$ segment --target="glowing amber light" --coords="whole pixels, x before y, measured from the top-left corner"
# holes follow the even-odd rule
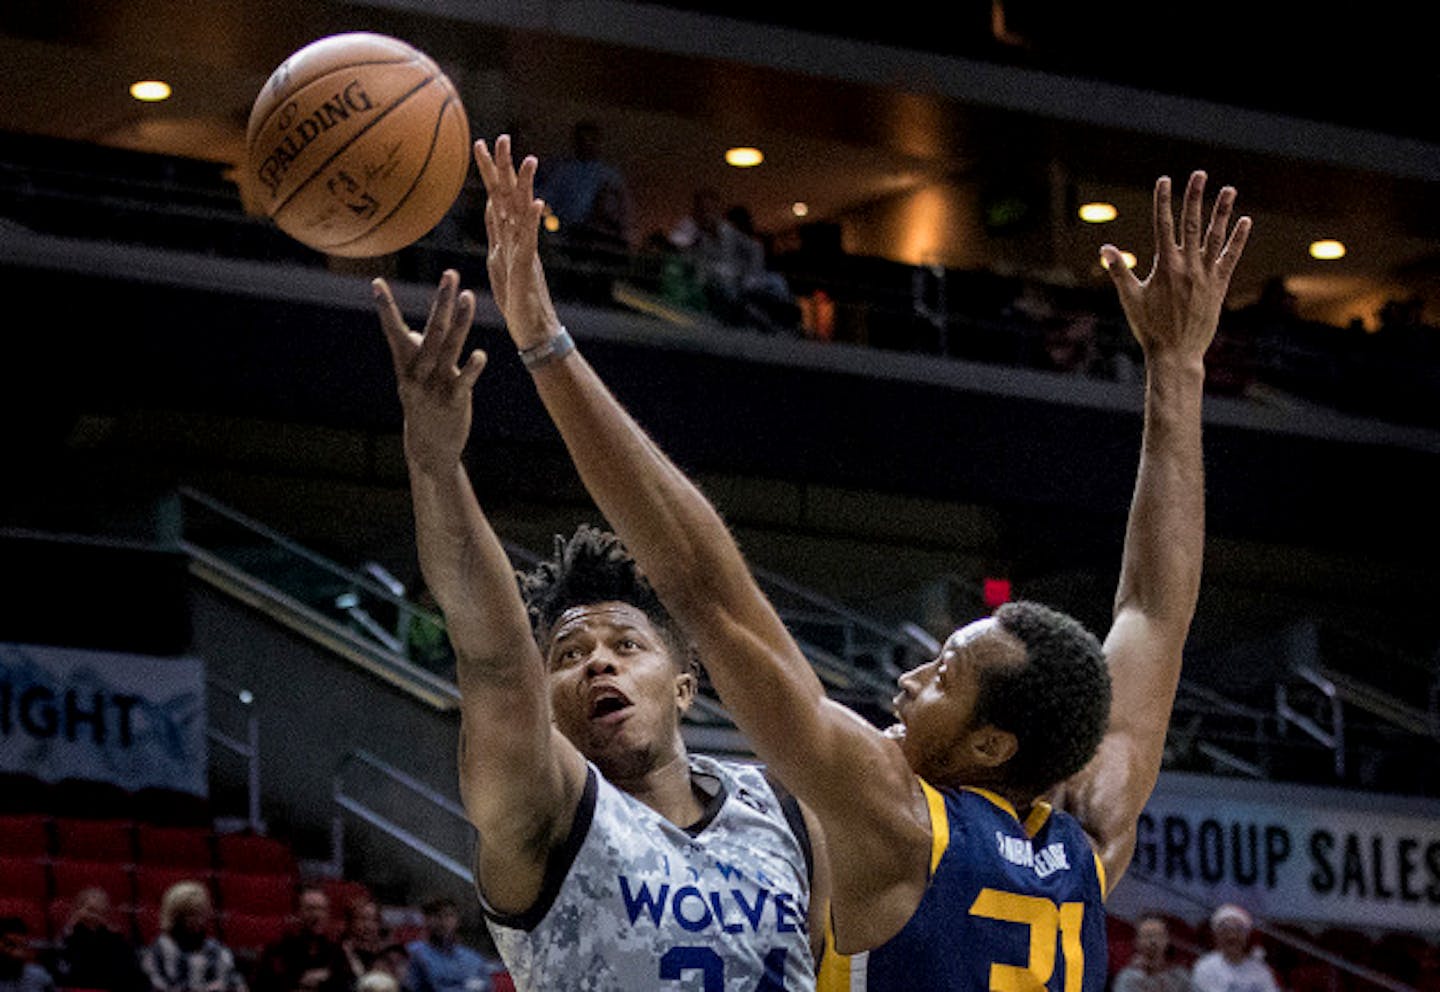
[[[1109,203],[1099,202],[1093,202],[1082,205],[1078,212],[1080,219],[1090,223],[1105,223],[1113,220],[1119,215],[1115,206]]]
[[[129,93],[134,99],[144,102],[158,102],[168,99],[172,93],[170,85],[162,81],[156,80],[144,80],[133,83],[129,89]]]
[[[764,159],[763,153],[758,149],[750,147],[735,147],[726,151],[725,160],[729,165],[739,168],[744,168],[756,166],[762,163]]]
[[[1321,260],[1334,260],[1342,257],[1346,254],[1346,249],[1343,243],[1337,240],[1326,239],[1313,242],[1309,247],[1309,253],[1313,258]]]
[[[1134,269],[1137,263],[1137,259],[1135,255],[1128,251],[1121,251],[1120,254],[1125,266],[1130,269]],[[1101,260],[1102,267],[1108,269],[1110,264],[1108,258],[1102,255]]]
[[[804,217],[808,215],[809,211],[808,204],[801,202],[797,202],[793,204],[791,209],[794,216],[799,217]]]

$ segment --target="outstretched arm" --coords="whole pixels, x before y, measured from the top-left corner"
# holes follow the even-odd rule
[[[541,398],[563,438],[588,491],[635,558],[668,609],[697,642],[711,678],[748,741],[792,793],[813,809],[828,831],[838,814],[851,826],[846,835],[870,835],[884,860],[903,847],[886,828],[918,831],[922,873],[929,832],[922,799],[913,812],[908,803],[916,787],[900,750],[854,713],[828,699],[817,676],[754,581],[741,552],[718,513],[699,490],[672,464],[614,398],[579,353],[532,363],[531,370]],[[489,196],[486,212],[491,286],[516,346],[532,356],[552,346],[561,331],[535,248],[542,204],[533,197],[534,157],[513,166],[508,136],[499,137],[493,157],[484,142],[476,142],[476,159]],[[852,855],[833,834],[829,839],[837,862]]]
[[[456,366],[474,315],[475,299],[470,291],[458,292],[458,274],[449,270],[442,277],[423,335],[409,330],[384,280],[373,283],[376,306],[394,362],[405,420],[404,443],[415,515],[418,552],[423,573],[443,612],[455,651],[462,706],[460,785],[465,807],[480,836],[479,885],[497,910],[521,912],[539,895],[547,852],[564,837],[583,787],[584,763],[573,747],[552,728],[545,665],[533,638],[510,561],[480,508],[460,459],[470,430],[473,389],[486,361],[478,349]]]
[[[1145,354],[1146,380],[1142,449],[1127,529],[1111,630],[1103,643],[1114,686],[1110,725],[1094,760],[1063,787],[1058,797],[1081,821],[1095,841],[1112,888],[1124,872],[1133,854],[1137,820],[1156,783],[1186,640],[1198,598],[1204,543],[1204,487],[1201,433],[1204,355],[1216,331],[1228,285],[1251,229],[1248,216],[1229,227],[1236,191],[1228,186],[1220,191],[1207,229],[1202,232],[1203,173],[1192,174],[1185,193],[1178,244],[1175,235],[1169,178],[1158,180],[1154,196],[1155,264],[1143,283],[1125,267],[1113,245],[1102,250],[1129,324]]]

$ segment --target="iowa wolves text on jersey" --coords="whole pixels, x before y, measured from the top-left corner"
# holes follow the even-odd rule
[[[486,912],[491,932],[520,992],[625,992],[691,989],[711,992],[803,992],[813,987],[813,967],[806,919],[809,897],[807,854],[779,800],[757,767],[690,755],[692,773],[716,788],[706,817],[687,831],[673,824],[592,771],[566,853],[550,869],[546,890],[532,913],[518,918]]]

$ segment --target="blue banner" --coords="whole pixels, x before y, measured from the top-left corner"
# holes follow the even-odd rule
[[[45,646],[0,644],[0,771],[31,775],[48,782],[74,778],[111,782],[133,791],[154,786],[204,796],[207,791],[206,723],[203,662],[191,657],[166,658]]]

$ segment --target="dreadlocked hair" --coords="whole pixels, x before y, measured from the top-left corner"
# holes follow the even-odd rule
[[[617,536],[589,525],[581,524],[569,539],[556,535],[553,555],[530,571],[516,574],[536,641],[544,648],[557,621],[569,608],[605,602],[622,602],[639,609],[665,638],[679,665],[694,665],[693,649]]]

